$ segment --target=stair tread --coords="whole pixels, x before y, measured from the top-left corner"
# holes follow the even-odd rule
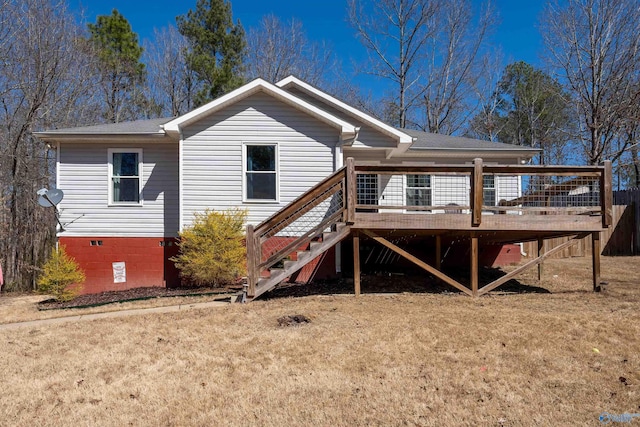
[[[256,285],[256,294],[254,298],[271,289],[304,266],[320,255],[325,252],[347,236],[350,232],[349,228],[345,229],[346,225],[339,230],[324,234],[328,235],[321,242],[311,242],[308,250],[297,252],[298,256],[298,260],[288,260],[283,263],[284,268],[275,268],[270,269],[271,276],[259,279]]]

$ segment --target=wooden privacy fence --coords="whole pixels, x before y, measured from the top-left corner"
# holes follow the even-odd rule
[[[640,253],[637,243],[638,239],[637,212],[636,205],[612,205],[612,226],[600,232],[602,254],[613,256],[635,255]],[[551,258],[562,258],[591,256],[592,240],[591,234],[581,240],[576,244],[550,257]],[[545,240],[545,250],[555,247],[568,241],[573,237],[569,236],[549,239]],[[524,242],[523,249],[527,258],[535,258],[537,251],[537,242]]]
[[[640,188],[636,188],[619,191],[613,191],[613,200],[615,205],[628,205],[630,212],[626,214],[634,217],[635,226],[632,230],[634,237],[633,241],[634,243],[634,254],[640,254],[640,233],[638,233],[638,227],[640,224]]]

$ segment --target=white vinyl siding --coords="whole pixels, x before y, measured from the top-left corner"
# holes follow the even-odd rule
[[[469,178],[468,176],[433,176],[432,183],[433,205],[436,206],[468,206],[469,204],[470,189]]]
[[[428,184],[423,182],[420,186],[409,186],[409,177],[402,175],[382,175],[378,176],[365,174],[361,174],[358,179],[359,187],[358,201],[361,205],[366,198],[368,204],[377,204],[382,206],[401,205],[411,205],[407,195],[410,189],[420,189],[425,196],[423,201],[419,205],[427,205],[443,207],[450,206],[455,210],[455,206],[470,206],[470,182],[468,176],[460,176],[430,175]],[[501,199],[509,200],[519,197],[518,177],[514,176],[495,176],[492,188],[486,185],[484,193],[485,197],[493,194],[491,200],[485,200],[485,206],[493,206],[498,204]],[[375,183],[377,190],[377,201],[373,190],[369,190],[367,195],[361,193],[364,188],[372,189],[373,185],[364,185],[365,180],[368,183]],[[401,210],[385,209],[384,212],[396,212]],[[435,213],[441,213],[441,210],[436,210]]]
[[[444,208],[431,211],[435,213],[442,213],[446,210],[457,211],[456,206],[470,206],[470,181],[468,176],[438,175],[430,175],[428,185],[418,186],[411,186],[409,178],[403,175],[381,175],[376,178],[375,176],[367,178],[371,181],[375,180],[378,186],[378,197],[377,204],[390,206],[402,204],[407,206],[411,205],[407,195],[409,190],[420,188],[426,196],[420,205],[430,205]],[[518,176],[495,176],[492,187],[486,186],[484,193],[487,197],[491,193],[495,196],[490,200],[485,200],[484,205],[489,206],[497,205],[501,199],[509,200],[519,197]],[[384,212],[401,212],[401,210],[385,209]],[[427,211],[414,211],[425,213]],[[445,208],[450,206],[450,209]]]
[[[182,188],[183,226],[190,226],[195,213],[202,212],[206,209],[221,210],[232,208],[247,209],[249,223],[257,224],[285,206],[307,190],[332,173],[334,164],[333,151],[339,140],[338,130],[267,95],[260,93],[248,97],[187,127],[184,131]],[[278,200],[267,203],[255,203],[243,201],[243,146],[253,144],[278,144]]]
[[[502,200],[511,200],[517,198],[521,196],[521,179],[517,176],[496,176],[496,205]]]
[[[287,90],[297,97],[304,100],[341,119],[360,127],[358,137],[352,146],[355,148],[392,148],[397,146],[397,140],[387,135],[382,133],[368,125],[358,120],[358,118],[342,111],[329,104],[295,88],[292,88]]]
[[[178,145],[171,143],[145,144],[97,143],[61,143],[57,187],[65,192],[64,200],[60,203],[61,221],[67,230],[59,235],[70,237],[94,236],[107,237],[176,237],[178,229]],[[108,153],[110,149],[121,149],[127,152],[143,145],[144,158],[142,163],[141,196],[145,205],[109,205],[109,170]]]

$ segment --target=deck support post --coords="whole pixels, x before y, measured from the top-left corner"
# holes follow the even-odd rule
[[[593,288],[594,292],[600,292],[601,289],[600,284],[600,254],[601,250],[600,245],[600,232],[592,232],[592,266]]]
[[[600,182],[602,225],[604,229],[612,225],[612,215],[613,211],[612,204],[612,165],[610,160],[605,160]]]
[[[441,270],[441,258],[442,260],[441,253],[441,240],[442,240],[440,235],[436,235],[435,252],[435,267],[437,270]]]
[[[359,235],[359,231],[355,230],[353,234],[353,259],[354,281],[354,292],[356,297],[360,296],[361,290],[361,284],[360,255],[360,245],[359,241],[360,239]]]
[[[539,258],[543,255],[545,250],[544,245],[544,239],[540,237],[537,241],[537,257]],[[540,263],[537,265],[538,277],[538,281],[542,281],[543,269],[543,265],[544,264]]]
[[[478,297],[478,258],[479,254],[478,243],[478,237],[472,234],[471,239],[471,245],[470,258],[471,267],[470,271],[471,279],[470,277],[472,296],[474,297]]]
[[[483,162],[481,158],[475,158],[473,161],[474,168],[471,177],[471,207],[472,227],[476,227],[480,226],[482,219],[483,191]]]
[[[256,247],[254,229],[254,225],[251,224],[247,225],[245,243],[246,247],[247,269],[247,279],[248,285],[247,292],[247,296],[251,298],[255,296],[257,282],[259,277],[258,276],[256,259],[259,248]]]

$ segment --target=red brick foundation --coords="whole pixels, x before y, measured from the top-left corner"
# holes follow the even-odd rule
[[[486,252],[485,257],[480,264],[492,267],[497,267],[510,265],[519,263],[521,260],[520,246],[517,244],[506,244],[504,245],[488,245],[484,247]]]
[[[170,287],[179,285],[178,272],[172,262],[167,259],[177,254],[177,247],[173,238],[127,238],[105,237],[61,237],[59,241],[60,245],[64,245],[68,254],[74,258],[85,272],[86,276],[83,292],[85,294],[116,290],[123,290],[140,287]],[[112,262],[125,262],[126,270],[126,283],[114,283]]]
[[[169,258],[178,254],[178,248],[173,238],[141,238],[93,237],[60,237],[59,244],[65,246],[67,253],[77,261],[85,273],[86,279],[82,293],[87,294],[130,289],[140,287],[175,287],[180,285],[179,273],[174,264]],[[335,254],[333,248],[305,266],[290,279],[294,282],[306,283],[314,279],[320,279],[335,276]],[[126,269],[126,283],[114,283],[113,262],[124,262]],[[272,239],[282,239],[289,241],[296,238],[283,238],[277,237]],[[298,248],[303,250],[308,248],[308,244]],[[295,251],[290,258],[295,259],[296,255]]]
[[[480,267],[490,267],[494,268],[519,263],[521,259],[520,246],[516,244],[481,244],[479,248],[479,253],[478,262]],[[452,245],[447,257],[444,258],[443,264],[446,268],[453,267],[458,267],[467,268],[470,264],[469,243],[465,241],[461,243]],[[446,250],[446,246],[443,246],[443,254]]]

